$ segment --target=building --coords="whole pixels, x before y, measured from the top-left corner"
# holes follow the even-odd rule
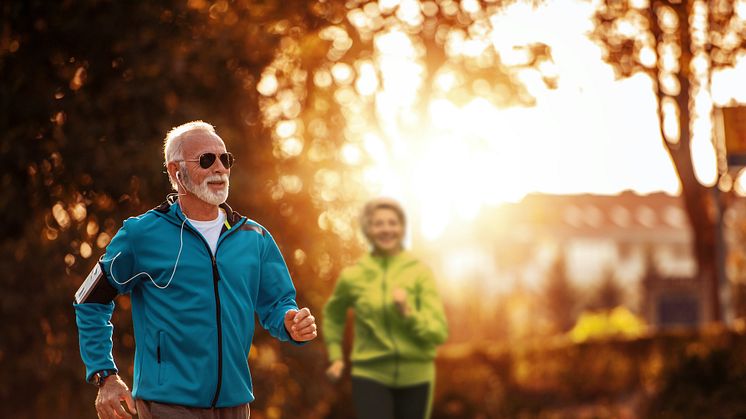
[[[624,304],[639,313],[652,325],[663,327],[675,325],[695,325],[706,319],[706,302],[702,284],[696,278],[696,265],[691,246],[693,235],[679,197],[658,193],[646,195],[625,192],[618,195],[528,195],[520,202],[483,210],[473,222],[452,226],[443,235],[449,239],[430,243],[432,254],[449,255],[433,259],[439,274],[458,284],[478,282],[486,294],[507,292],[518,283],[523,287],[539,290],[555,258],[563,256],[568,276],[579,289],[590,289],[598,284],[605,275],[612,275],[625,291]],[[464,287],[455,287],[456,294]]]

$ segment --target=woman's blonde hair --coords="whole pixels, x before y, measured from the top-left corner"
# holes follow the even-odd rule
[[[399,202],[391,198],[385,197],[380,197],[369,200],[364,206],[360,218],[360,225],[365,237],[369,239],[368,234],[368,228],[374,212],[379,209],[389,209],[394,211],[397,215],[403,227],[406,228],[406,216],[403,208]]]

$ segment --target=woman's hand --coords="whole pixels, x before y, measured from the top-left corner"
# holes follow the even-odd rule
[[[341,378],[345,365],[344,360],[338,360],[333,362],[327,370],[326,374],[330,381],[337,382]]]
[[[407,303],[407,291],[401,288],[395,288],[392,295],[393,297],[393,301],[395,305],[398,312],[403,316],[407,316],[409,313],[409,307]]]

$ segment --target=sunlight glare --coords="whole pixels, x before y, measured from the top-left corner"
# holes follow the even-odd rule
[[[414,27],[421,25],[424,19],[421,10],[420,4],[418,0],[401,0],[398,8],[396,14],[397,18],[411,26]]]
[[[440,90],[444,92],[448,92],[456,86],[457,82],[457,76],[451,71],[444,71],[446,72],[441,72],[436,76],[435,80],[435,84],[438,88]]]
[[[692,139],[690,150],[691,151],[694,167],[695,175],[699,182],[706,186],[713,186],[717,180],[717,158],[716,151],[710,139],[702,135],[695,135]]]
[[[641,48],[639,54],[639,59],[641,64],[648,68],[653,68],[656,64],[657,60],[657,56],[654,49],[648,46],[644,46],[646,47]]]
[[[671,97],[665,97],[663,101],[661,108],[663,115],[663,129],[667,141],[671,143],[678,143],[680,139],[679,112],[677,103]]]
[[[736,14],[741,21],[746,21],[746,1],[742,0],[737,0],[734,7]]]
[[[401,2],[401,0],[379,0],[378,3],[379,9],[380,7],[381,12],[389,12],[398,6]]]
[[[335,81],[339,84],[346,85],[352,82],[354,75],[351,66],[345,63],[336,63],[332,68],[332,75]]]
[[[743,56],[737,60],[737,64],[733,67],[717,71],[713,74],[711,87],[713,100],[717,105],[722,106],[726,105],[732,101],[740,103],[746,103],[746,83],[743,82],[746,80],[746,58]]]
[[[297,122],[294,120],[284,120],[278,122],[275,128],[275,132],[279,137],[283,138],[287,138],[295,134],[297,129]]]
[[[275,94],[278,88],[278,81],[275,75],[270,73],[264,73],[260,81],[257,85],[257,91],[264,96],[271,96]]]
[[[643,73],[618,81],[612,68],[603,62],[603,50],[586,36],[592,27],[593,4],[563,0],[535,6],[514,2],[489,18],[489,32],[450,29],[440,37],[446,44],[446,55],[456,59],[436,69],[431,78],[427,78],[423,44],[399,22],[373,35],[373,55],[353,65],[338,63],[314,74],[314,83],[319,87],[335,82],[333,96],[343,106],[348,142],[337,157],[343,164],[360,167],[359,177],[371,194],[396,197],[411,208],[413,225],[427,241],[442,239],[452,225],[473,220],[483,207],[519,201],[532,192],[559,194],[589,193],[610,194],[631,189],[639,193],[662,191],[678,193],[680,185],[660,135],[652,79]],[[494,101],[495,87],[485,74],[469,78],[458,70],[462,57],[474,64],[488,54],[513,67],[511,76],[521,81],[532,96],[533,107],[506,107]],[[711,181],[716,170],[713,148],[703,126],[697,126],[692,148],[697,175],[704,183]],[[380,13],[406,13],[411,24],[428,8],[407,9],[413,1],[381,0],[375,8],[365,6],[365,14],[374,19]],[[676,102],[665,102],[665,130],[669,137],[679,139]],[[521,67],[534,60],[534,46],[545,43],[552,57],[533,66]],[[277,126],[278,137],[296,141],[304,127]],[[642,64],[654,68],[658,52],[646,45],[639,52]],[[459,3],[443,1],[429,5],[445,13],[458,14]],[[323,200],[339,193],[328,188],[335,182],[326,174],[317,179],[325,183]],[[665,47],[668,68],[676,67],[676,48]],[[303,148],[303,141],[283,145],[287,156]],[[640,23],[632,18],[619,29],[633,34]],[[463,10],[478,11],[479,2],[459,2]],[[670,92],[678,88],[676,80],[664,80]],[[738,80],[742,77],[724,72],[722,79]],[[546,78],[556,79],[556,88],[548,89]],[[364,18],[358,13],[347,18],[362,23]],[[707,112],[706,106],[698,103],[697,111]],[[372,102],[371,113],[364,110]],[[632,7],[643,5],[641,0]]]
[[[387,162],[387,154],[386,147],[383,141],[378,136],[371,133],[366,133],[363,138],[363,142],[364,148],[368,155],[376,162],[381,164]]]
[[[435,99],[430,102],[429,106],[430,120],[434,127],[439,129],[456,128],[456,126],[460,121],[456,118],[452,117],[459,111],[451,101],[443,99]]]
[[[479,1],[475,0],[462,0],[461,3],[461,7],[463,11],[467,13],[472,14],[479,12],[481,8]]]
[[[368,61],[365,61],[358,64],[358,76],[355,85],[356,89],[360,95],[369,96],[375,93],[378,89],[378,79],[376,75],[375,68],[372,63]]]
[[[361,163],[362,157],[361,150],[357,145],[348,143],[342,147],[341,154],[343,162],[349,165],[357,165]]]
[[[282,157],[286,158],[295,157],[301,153],[303,149],[303,144],[302,140],[297,137],[289,137],[281,140],[280,144],[280,148],[282,155]]]
[[[325,69],[322,69],[315,72],[314,77],[314,83],[317,87],[322,88],[326,88],[331,86],[333,80],[330,72]]]
[[[375,44],[378,55],[378,65],[383,78],[382,82],[384,91],[378,94],[384,101],[388,100],[384,108],[392,111],[410,104],[416,99],[416,95],[422,80],[422,66],[415,61],[417,56],[412,40],[403,32],[396,30],[392,30],[376,36]]]

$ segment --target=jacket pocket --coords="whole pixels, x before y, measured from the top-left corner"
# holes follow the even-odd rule
[[[156,359],[158,367],[158,384],[163,384],[164,374],[163,356],[164,354],[164,340],[163,331],[158,331],[157,338]]]

